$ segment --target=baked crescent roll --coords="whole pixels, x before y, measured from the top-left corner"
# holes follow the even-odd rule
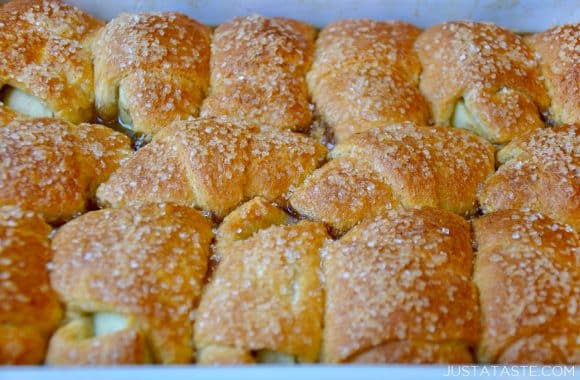
[[[544,126],[540,115],[548,109],[549,100],[539,77],[539,71],[533,54],[520,37],[508,30],[492,24],[467,21],[441,23],[428,29],[416,40],[416,46],[423,68],[420,85],[421,90],[429,102],[437,125],[470,129],[495,144],[505,144],[515,137],[525,132]]]
[[[56,295],[50,286],[47,267],[51,254],[48,236],[52,228],[45,223],[39,215],[26,211],[14,206],[2,206],[0,210],[0,300],[0,364],[39,364],[43,362],[49,337],[58,326],[61,316],[60,306]]]
[[[192,116],[197,116],[209,84],[210,28],[180,13],[158,13],[123,14],[112,20],[100,33],[94,44],[96,106],[98,115],[105,120],[118,120],[136,133],[149,137],[174,120],[186,119]]]
[[[246,236],[230,236],[222,230],[218,237],[228,240],[228,244],[218,243],[221,251],[221,261],[204,291],[197,315],[195,327],[195,343],[198,350],[198,363],[205,364],[277,363],[314,362],[318,359],[322,330],[323,291],[321,286],[319,250],[328,238],[324,225],[306,221],[291,225],[276,225],[273,219],[270,227],[259,229],[267,224],[258,221],[253,234]],[[263,200],[253,200],[251,204],[231,218],[240,219],[251,209],[262,208]],[[261,214],[270,214],[271,210]]]
[[[193,326],[192,315],[200,297],[209,255],[209,246],[213,237],[211,222],[195,210],[184,206],[163,203],[127,208],[102,210],[87,213],[60,228],[53,240],[54,255],[51,282],[67,308],[68,320],[51,339],[46,362],[55,365],[88,365],[155,363],[188,363],[193,360],[194,350],[191,339]]]
[[[469,350],[477,344],[479,320],[477,291],[471,280],[473,254],[472,253],[469,224],[459,216],[442,210],[424,208],[391,210],[380,217],[364,220],[340,239],[329,244],[322,252],[324,274],[326,281],[326,304],[323,341],[323,361],[329,363],[353,362],[360,363],[466,363],[474,361]]]
[[[498,161],[503,164],[485,183],[478,197],[484,212],[488,213],[502,209],[515,209],[526,208],[541,212],[561,222],[569,224],[577,230],[580,230],[580,124],[572,124],[538,130],[515,139],[498,153]]]
[[[482,319],[482,337],[477,351],[478,361],[485,363],[533,363],[580,364],[580,314],[577,309],[580,302],[580,239],[573,229],[539,213],[509,210],[502,210],[475,220],[473,225],[478,252],[475,265],[474,280],[479,290]]]
[[[94,198],[97,185],[106,180],[111,172],[117,168],[132,152],[129,138],[104,126],[88,124],[73,125],[63,120],[48,118],[14,120],[0,129],[0,205],[19,205],[26,209],[38,212],[50,223],[61,223],[87,210]]]
[[[323,29],[317,41],[314,62],[311,70],[308,74],[309,89],[318,112],[333,131],[336,142],[341,142],[352,134],[382,125],[410,121],[423,125],[427,124],[429,117],[429,107],[418,88],[419,76],[421,69],[418,57],[412,47],[420,31],[416,26],[401,22],[382,22],[365,19],[360,20],[343,20],[332,23]]]
[[[89,45],[96,31],[103,25],[102,21],[95,19],[83,12],[58,0],[16,0],[0,6],[0,100],[7,106],[23,114],[38,117],[49,117],[54,116],[75,123],[92,120],[94,104],[93,71]]]
[[[315,33],[314,29],[308,25],[295,20],[280,18],[267,18],[255,15],[247,17],[239,17],[221,25],[215,30],[212,46],[210,94],[203,104],[201,115],[205,117],[224,117],[234,121],[243,120],[257,124],[292,130],[304,130],[309,127],[312,117],[305,77],[307,71],[311,65]]]
[[[378,127],[354,135],[336,146],[330,153],[331,161],[312,173],[291,196],[290,205],[300,214],[329,225],[339,234],[344,233],[359,221],[393,207],[428,206],[440,208],[464,215],[469,215],[476,211],[476,190],[494,170],[494,149],[492,145],[469,131],[439,127],[427,127],[404,124]]]
[[[261,196],[270,201],[285,202],[286,195],[290,189],[299,185],[305,176],[321,164],[325,157],[326,149],[312,138],[289,131],[248,125],[243,126],[213,119],[198,119],[187,121],[175,122],[157,134],[151,143],[141,149],[118,170],[96,191],[100,204],[116,207],[128,204],[168,201],[194,206],[210,211],[219,217],[223,217],[242,202],[255,196]]]
[[[551,101],[550,116],[556,123],[576,123],[580,121],[580,23],[557,26],[541,33],[530,36],[524,39],[536,53],[539,58],[542,75]]]

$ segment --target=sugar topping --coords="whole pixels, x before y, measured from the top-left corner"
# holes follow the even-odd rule
[[[212,43],[211,74],[211,83],[210,96],[205,100],[201,116],[221,116],[236,120],[245,120],[281,128],[303,130],[309,126],[312,118],[305,81],[305,75],[310,65],[314,32],[310,27],[297,21],[277,18],[269,18],[255,15],[248,17],[240,17],[221,25],[216,29]]]
[[[0,204],[17,204],[39,212],[50,222],[59,222],[70,218],[79,212],[84,211],[88,202],[92,197],[97,184],[104,180],[130,153],[129,139],[102,126],[84,125],[74,126],[64,121],[53,119],[23,119],[11,123],[0,129],[0,175],[3,185],[0,191]]]
[[[428,105],[417,88],[420,69],[419,59],[413,50],[413,44],[420,31],[412,25],[399,22],[379,22],[365,19],[363,20],[344,20],[333,23],[323,29],[317,41],[313,67],[308,76],[308,84],[318,111],[333,130],[336,141],[340,142],[354,133],[382,125],[406,121],[413,121],[420,125],[427,124],[429,117]]]
[[[348,360],[352,356],[391,340],[455,341],[473,344],[477,340],[478,312],[476,292],[470,280],[472,255],[468,225],[461,217],[443,211],[427,208],[389,211],[382,216],[365,221],[355,227],[340,240],[329,245],[323,252],[323,266],[326,279],[327,298],[325,324],[325,339],[328,344],[324,349],[325,359],[332,362]]]
[[[86,120],[91,117],[92,99],[92,71],[90,55],[85,46],[87,40],[103,23],[73,7],[54,0],[32,1],[10,2],[0,8],[0,76],[0,86],[7,85],[18,87],[45,102],[60,116],[75,122]]]
[[[489,352],[490,360],[494,360],[497,355],[532,333],[553,336],[570,331],[577,331],[577,314],[573,305],[580,301],[580,271],[578,270],[580,261],[580,243],[577,233],[570,227],[556,222],[550,218],[536,212],[507,210],[491,214],[477,221],[474,226],[476,239],[478,246],[475,281],[479,288],[484,322],[482,347]]]
[[[326,150],[311,138],[288,131],[274,130],[268,127],[257,128],[251,125],[240,125],[213,119],[197,119],[175,123],[158,134],[151,144],[143,148],[118,171],[99,190],[99,200],[118,205],[133,202],[142,203],[164,199],[197,206],[213,212],[222,217],[243,201],[259,195],[271,201],[282,199],[291,186],[297,186],[305,176],[319,165],[324,158]],[[172,182],[167,178],[176,178]]]

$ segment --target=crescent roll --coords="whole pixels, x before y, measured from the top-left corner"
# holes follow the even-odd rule
[[[473,254],[471,244],[469,224],[461,217],[442,210],[423,208],[422,209],[392,210],[379,217],[363,221],[340,239],[328,245],[322,253],[324,274],[326,281],[326,304],[323,343],[323,361],[329,363],[468,363],[474,361],[469,350],[477,344],[479,321],[477,291],[471,280]]]
[[[532,52],[516,34],[493,24],[467,21],[441,23],[428,29],[416,40],[416,48],[423,67],[420,84],[421,90],[431,105],[436,125],[470,129],[495,144],[506,144],[513,138],[525,132],[544,126],[540,115],[548,109],[549,100],[540,78],[539,71]]]
[[[51,339],[46,362],[53,365],[97,365],[155,363],[190,363],[194,358],[194,349],[192,344],[193,314],[200,297],[209,255],[209,246],[213,236],[211,222],[195,210],[184,206],[163,203],[127,208],[102,210],[87,213],[60,228],[53,240],[54,259],[51,281],[61,300],[66,304],[68,320]]]
[[[551,101],[550,110],[550,118],[557,123],[580,123],[580,23],[557,26],[541,33],[530,36],[524,39],[536,53],[539,58],[542,75]]]
[[[198,363],[204,364],[280,363],[313,362],[318,359],[322,330],[323,293],[320,277],[320,267],[319,250],[328,239],[327,231],[322,224],[305,221],[290,225],[283,225],[272,206],[264,204],[264,200],[256,199],[242,206],[243,210],[236,210],[230,215],[228,223],[248,218],[256,221],[256,226],[247,221],[244,235],[230,235],[227,228],[217,235],[228,242],[218,242],[221,252],[221,260],[204,291],[198,311],[195,327],[195,342],[198,349]],[[271,225],[267,227],[266,219],[270,219]]]
[[[74,7],[57,0],[22,0],[8,2],[0,7],[0,100],[7,106],[21,113],[36,117],[57,117],[76,123],[92,120],[94,115],[93,70],[89,46],[95,34],[102,26],[103,22],[94,18]]]
[[[335,141],[340,142],[355,133],[382,125],[410,121],[424,126],[429,120],[429,107],[418,88],[421,66],[413,45],[420,32],[415,26],[401,22],[383,22],[366,19],[337,21],[324,28],[317,39],[314,62],[308,76],[309,89],[318,112],[333,132]]]
[[[280,18],[267,18],[255,15],[247,17],[239,17],[221,25],[215,31],[212,43],[210,94],[203,104],[201,115],[205,117],[223,117],[234,121],[241,120],[282,129],[305,130],[311,125],[312,117],[305,77],[312,61],[315,32],[311,26],[295,20]]]
[[[0,205],[19,205],[26,209],[38,212],[50,223],[62,223],[85,211],[93,201],[97,186],[108,178],[109,174],[119,166],[132,152],[129,138],[104,126],[88,124],[74,125],[62,120],[46,118],[16,120],[0,129]]]
[[[0,210],[0,300],[0,365],[13,364],[41,364],[44,360],[47,343],[50,336],[57,327],[61,318],[61,311],[57,296],[50,286],[47,265],[52,256],[48,237],[51,229],[38,214],[13,206],[2,206]]]
[[[269,127],[242,126],[212,119],[197,119],[189,121],[175,122],[157,134],[151,143],[138,151],[98,189],[97,194],[100,204],[116,207],[128,204],[168,201],[194,206],[209,211],[222,218],[242,202],[256,196],[261,196],[270,201],[278,201],[284,203],[289,190],[299,185],[306,176],[323,162],[327,150],[312,138],[285,130],[273,129]]]
[[[158,13],[123,14],[112,20],[100,33],[94,44],[96,106],[98,115],[105,120],[114,120],[118,117],[121,122],[138,134],[149,137],[174,120],[182,120],[198,114],[209,84],[210,28],[180,13]]]
[[[428,206],[440,208],[464,215],[475,213],[477,189],[494,170],[494,147],[483,139],[468,131],[441,127],[426,127],[405,123],[400,125],[378,127],[354,135],[336,146],[330,153],[332,160],[308,176],[302,185],[291,195],[290,204],[295,211],[309,218],[329,224],[340,235],[364,218],[377,215],[384,210],[399,206]]]
[[[523,211],[503,210],[488,215],[474,221],[475,238],[478,249],[475,265],[474,280],[479,290],[482,318],[482,337],[477,351],[478,361],[485,363],[526,363],[580,364],[580,314],[577,309],[580,302],[580,239],[573,229],[541,214]]]
[[[580,124],[574,124],[538,130],[515,139],[498,153],[498,161],[503,164],[485,183],[478,197],[484,212],[488,213],[502,209],[515,209],[526,208],[541,212],[563,223],[569,224],[577,230],[580,230]]]

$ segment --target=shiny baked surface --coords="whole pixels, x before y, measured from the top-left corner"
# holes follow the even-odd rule
[[[256,15],[236,18],[214,28],[179,12],[140,12],[120,14],[107,23],[59,0],[16,0],[0,6],[0,364],[99,365],[169,364],[232,365],[236,364],[367,363],[457,364],[462,363],[579,364],[580,245],[578,240],[580,184],[578,24],[556,26],[540,34],[522,36],[493,23],[467,21],[442,23],[423,30],[402,21],[338,20],[318,30],[300,20]]]

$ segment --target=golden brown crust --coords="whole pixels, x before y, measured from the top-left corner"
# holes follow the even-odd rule
[[[48,118],[30,119],[15,120],[0,129],[0,172],[2,177],[0,189],[0,205],[19,205],[27,209],[41,213],[49,223],[59,223],[67,220],[84,211],[93,199],[97,185],[108,178],[109,174],[119,166],[121,162],[131,154],[130,140],[125,136],[101,125],[83,124],[76,126],[62,120]]]
[[[209,66],[211,30],[206,26],[180,13],[157,13],[122,14],[108,23],[94,43],[96,104],[98,115],[107,120],[114,119],[121,113],[124,122],[130,125],[135,132],[151,135],[174,120],[184,120],[191,116],[197,116],[209,84]]]
[[[9,2],[0,7],[0,88],[6,85],[16,88],[36,97],[50,108],[54,116],[76,123],[92,120],[94,99],[93,88],[93,69],[88,45],[95,32],[103,25],[102,21],[95,19],[79,10],[58,0],[23,0]]]
[[[227,248],[233,243],[240,240],[244,240],[250,237],[258,231],[273,225],[282,225],[289,224],[292,220],[288,214],[273,204],[260,197],[256,197],[237,208],[225,217],[218,229],[216,235],[216,253],[220,256],[228,251]]]
[[[428,105],[418,89],[419,75],[421,69],[419,59],[413,49],[413,43],[421,31],[413,25],[401,22],[382,22],[365,19],[359,20],[343,20],[332,23],[323,29],[316,43],[315,59],[311,70],[308,74],[309,89],[318,111],[332,129],[337,143],[356,133],[382,125],[410,121],[420,124],[427,124],[429,117]]]
[[[64,365],[68,366],[93,365],[141,364],[149,362],[147,343],[143,332],[137,328],[127,328],[102,336],[94,337],[90,319],[86,317],[78,317],[71,320],[55,332],[50,341],[46,362],[51,365]]]
[[[337,146],[330,154],[333,160],[314,172],[291,196],[290,204],[299,213],[315,220],[323,221],[342,233],[365,217],[376,215],[383,210],[399,205],[406,206],[427,206],[436,207],[464,215],[472,214],[476,209],[476,190],[494,170],[494,146],[469,131],[439,127],[420,127],[406,122],[405,124],[380,127],[356,134]]]
[[[578,175],[580,168],[580,124],[575,124],[537,130],[515,139],[498,153],[498,161],[503,164],[486,182],[480,193],[479,198],[483,211],[487,213],[503,209],[517,209],[526,208],[541,212],[554,218],[563,223],[567,223],[576,229],[580,231],[580,179]]]
[[[61,317],[61,312],[57,297],[50,285],[46,268],[51,256],[50,244],[48,237],[51,229],[38,214],[13,206],[0,207],[0,300],[0,364],[41,364],[44,360],[46,346],[49,336],[57,327]]]
[[[477,342],[479,317],[476,289],[471,281],[472,255],[469,225],[461,217],[441,210],[425,208],[390,211],[375,219],[368,219],[355,227],[340,240],[332,243],[322,253],[324,274],[326,281],[326,303],[323,345],[323,360],[330,363],[349,362],[416,362],[421,363],[448,362],[452,363],[472,361],[468,349]]]
[[[299,362],[313,362],[318,358],[322,328],[322,292],[319,269],[320,265],[319,250],[328,238],[325,228],[320,224],[305,221],[289,226],[274,226],[261,230],[244,240],[235,241],[229,245],[211,281],[205,288],[198,312],[195,328],[195,342],[199,350],[198,361],[203,364],[235,363],[247,362],[253,352],[267,351],[292,356]]]
[[[285,197],[289,190],[299,185],[307,174],[319,166],[326,154],[326,149],[312,138],[285,130],[277,130],[266,127],[241,126],[213,119],[198,119],[184,122],[175,122],[156,135],[151,144],[141,149],[106,182],[97,191],[100,203],[117,207],[125,204],[170,201],[203,208],[223,217],[242,202],[260,195],[269,201],[285,202]]]
[[[478,249],[475,266],[474,280],[479,290],[482,315],[482,337],[478,350],[479,362],[576,364],[580,363],[580,353],[578,349],[580,322],[577,306],[580,299],[580,264],[578,252],[580,241],[576,232],[571,228],[538,213],[509,210],[503,210],[483,217],[474,221],[475,238]]]
[[[0,127],[2,127],[10,122],[14,120],[23,117],[17,113],[6,106],[1,102],[0,103]]]
[[[537,54],[540,62],[540,67],[547,90],[551,100],[550,115],[553,120],[559,123],[580,123],[580,23],[557,26],[544,32],[529,36],[525,40]]]
[[[121,335],[96,337],[105,344],[87,347],[83,340],[63,339],[63,331],[58,331],[50,349],[70,353],[65,357],[49,354],[58,364],[71,364],[67,359],[75,352],[80,364],[86,359],[86,350],[94,351],[95,364],[105,364],[98,359],[107,359],[120,364],[130,364],[122,361],[124,357],[135,358],[135,346],[126,345],[128,351],[116,358],[106,351],[117,347],[123,339],[133,338],[135,344],[141,344],[138,335],[139,330],[145,337],[154,362],[169,363],[186,363],[192,361],[194,352],[191,340],[192,328],[191,314],[200,297],[209,255],[209,245],[213,236],[210,222],[194,209],[172,204],[153,204],[143,206],[90,212],[70,222],[59,229],[53,240],[54,266],[51,276],[53,286],[67,306],[68,311],[84,314],[111,312],[130,318],[128,324]]]
[[[417,39],[416,46],[423,68],[420,85],[421,90],[431,105],[436,125],[451,126],[454,111],[458,103],[462,100],[474,119],[468,127],[492,142],[502,144],[523,133],[544,126],[539,115],[549,107],[549,100],[539,78],[538,68],[531,51],[518,36],[508,30],[492,24],[466,21],[441,23],[428,29]]]
[[[233,121],[244,120],[252,123],[293,130],[305,130],[311,124],[312,116],[308,96],[305,75],[311,64],[315,32],[312,27],[299,21],[280,18],[267,18],[255,15],[247,17],[239,17],[221,25],[215,31],[212,43],[211,74],[210,96],[205,100],[201,112],[202,116],[214,116],[225,117]]]

